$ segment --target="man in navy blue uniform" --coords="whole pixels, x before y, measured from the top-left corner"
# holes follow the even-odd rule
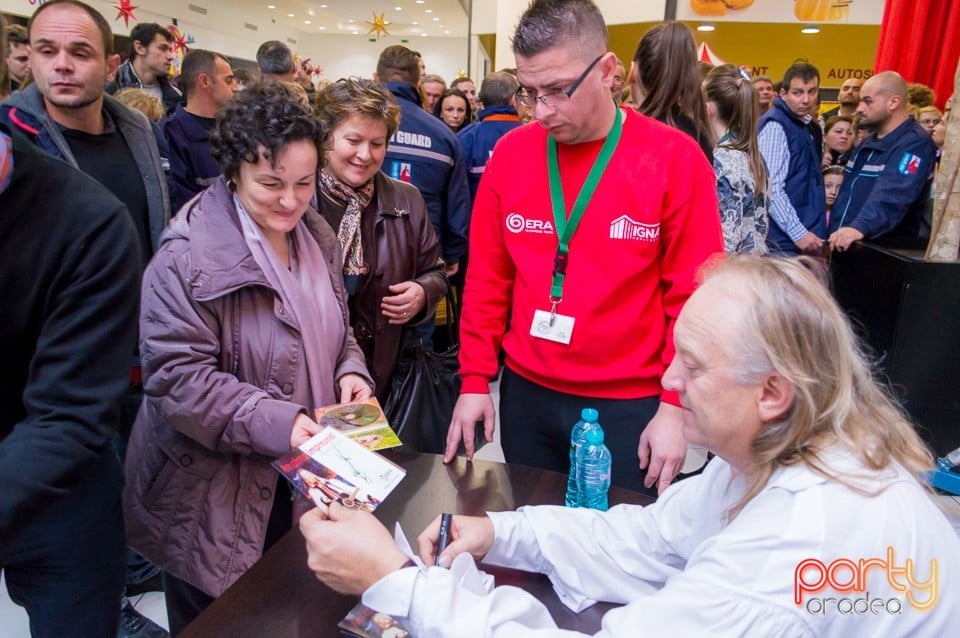
[[[466,251],[470,209],[470,199],[463,153],[457,138],[443,122],[423,110],[417,87],[420,72],[417,54],[406,47],[395,45],[386,48],[381,54],[377,66],[376,77],[396,98],[401,110],[401,126],[391,138],[383,167],[385,172],[392,177],[416,186],[425,200],[431,221],[440,242],[442,257],[447,265],[447,275],[457,273],[459,261]]]
[[[844,179],[831,213],[829,243],[833,250],[846,250],[853,242],[864,238],[873,239],[886,235],[927,237],[931,229],[922,215],[929,195],[931,172],[934,164],[935,148],[931,136],[907,113],[907,85],[897,72],[887,71],[873,76],[863,84],[858,112],[860,126],[873,130],[857,148],[845,169]]]
[[[180,84],[186,93],[187,105],[178,105],[174,114],[160,124],[168,146],[171,173],[169,183],[171,210],[174,214],[191,198],[203,190],[220,175],[220,167],[213,157],[209,139],[218,111],[238,90],[229,61],[222,55],[197,48],[186,55],[181,66]]]
[[[481,84],[480,99],[483,106],[478,115],[479,121],[469,125],[458,132],[457,136],[463,148],[470,187],[471,202],[475,197],[481,176],[497,142],[504,134],[520,125],[515,100],[518,83],[510,74],[495,72],[487,75]]]

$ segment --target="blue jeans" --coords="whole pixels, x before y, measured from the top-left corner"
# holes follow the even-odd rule
[[[5,574],[9,594],[13,602],[24,607],[29,615],[32,637],[82,638],[96,636],[114,637],[117,632],[120,608],[119,604],[125,573],[124,538],[121,502],[122,475],[117,465],[113,450],[108,450],[86,472],[81,482],[66,494],[51,499],[41,513],[21,527],[0,548],[0,568]]]

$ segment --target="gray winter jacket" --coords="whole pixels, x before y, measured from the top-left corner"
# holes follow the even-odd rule
[[[127,455],[124,506],[128,544],[164,570],[217,597],[261,556],[279,475],[269,463],[289,450],[293,420],[307,407],[296,401],[308,383],[302,364],[304,353],[300,328],[248,249],[230,193],[223,178],[188,203],[174,218],[144,276],[140,330],[145,399],[134,426]],[[338,239],[312,208],[302,218],[324,253],[336,297],[327,301],[339,305],[345,329],[343,343],[325,344],[335,359],[334,382],[349,373],[359,374],[373,385],[349,326]]]

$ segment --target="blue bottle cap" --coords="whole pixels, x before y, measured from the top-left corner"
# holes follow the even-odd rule
[[[594,423],[598,422],[598,410],[591,408],[583,408],[581,412],[581,417],[585,422]]]
[[[599,444],[603,443],[604,439],[604,433],[602,429],[598,428],[593,428],[588,430],[585,435],[585,439],[588,443],[593,444]]]

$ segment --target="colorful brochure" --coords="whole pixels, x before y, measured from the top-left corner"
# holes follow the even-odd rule
[[[289,480],[296,489],[305,495],[319,507],[325,510],[330,502],[337,501],[350,509],[361,509],[372,512],[400,482],[406,473],[403,469],[376,453],[369,450],[332,426],[326,428],[294,450],[273,462],[274,467]]]
[[[378,401],[374,396],[366,400],[332,405],[320,408],[315,411],[315,419],[320,425],[334,427],[370,450],[379,450],[401,446],[402,442],[391,427]]]

